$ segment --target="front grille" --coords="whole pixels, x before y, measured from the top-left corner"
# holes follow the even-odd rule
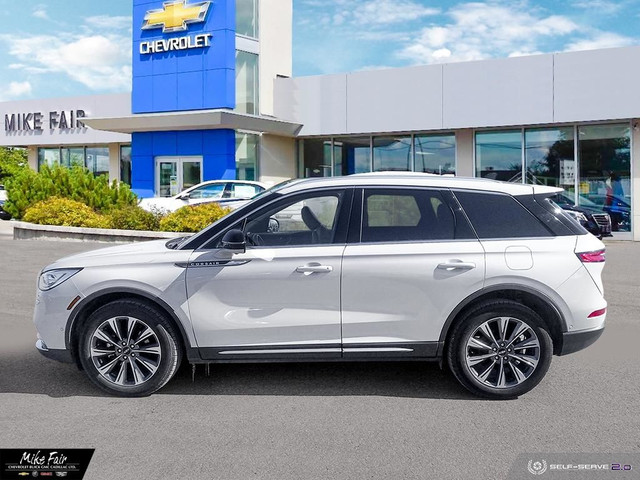
[[[592,216],[595,222],[601,227],[606,227],[611,228],[611,221],[610,216],[606,213],[603,213],[599,214],[593,214]]]

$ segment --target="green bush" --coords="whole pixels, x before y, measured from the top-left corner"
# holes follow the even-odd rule
[[[74,200],[62,198],[53,197],[37,203],[27,209],[24,215],[24,220],[36,224],[66,226],[98,228],[109,228],[109,222],[108,218],[95,212],[92,208],[80,202]]]
[[[161,231],[184,232],[197,232],[223,217],[229,213],[231,209],[222,207],[216,203],[209,203],[200,205],[183,207],[161,219],[159,225]]]
[[[139,230],[148,230],[153,231],[159,229],[159,216],[145,210],[137,206],[130,206],[119,209],[113,209],[108,215],[110,227],[116,229]]]
[[[107,213],[113,210],[136,205],[136,196],[126,184],[114,182],[110,184],[106,175],[95,176],[85,168],[78,166],[68,168],[57,165],[51,167],[44,165],[38,173],[28,168],[19,171],[7,180],[6,187],[8,198],[4,208],[8,212],[15,218],[21,219],[29,207],[48,198],[55,197],[71,199],[84,204],[101,213]]]
[[[20,148],[0,147],[0,183],[6,182],[11,177],[15,175],[23,169],[28,169],[27,150]]]

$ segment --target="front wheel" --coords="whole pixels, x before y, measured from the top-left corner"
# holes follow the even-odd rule
[[[531,390],[541,381],[550,366],[553,349],[552,341],[541,318],[531,309],[516,302],[504,300],[487,303],[468,313],[462,321],[456,325],[450,339],[448,351],[448,362],[453,373],[462,385],[476,395],[498,399],[514,398]]]
[[[170,380],[177,370],[180,362],[180,344],[172,324],[159,312],[144,303],[134,300],[121,300],[104,305],[91,314],[83,327],[80,338],[80,356],[82,364],[91,381],[110,394],[129,397],[146,396],[161,388]]]

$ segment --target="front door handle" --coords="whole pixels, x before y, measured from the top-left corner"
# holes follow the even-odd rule
[[[300,273],[304,273],[305,275],[309,275],[315,273],[327,273],[333,270],[332,266],[316,264],[307,264],[309,265],[300,266],[296,268],[296,272]]]
[[[453,261],[445,262],[438,264],[437,268],[443,270],[449,271],[460,270],[470,270],[475,268],[476,264],[471,262]]]

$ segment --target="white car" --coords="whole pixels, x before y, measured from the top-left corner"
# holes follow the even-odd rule
[[[172,197],[161,197],[145,198],[140,201],[139,206],[147,211],[168,213],[188,205],[196,205],[202,203],[218,202],[222,205],[228,206],[232,208],[236,208],[243,204],[242,202],[251,198],[265,190],[267,186],[259,182],[236,180],[215,180],[213,181],[207,181],[191,187]]]
[[[605,260],[605,245],[550,200],[558,188],[416,174],[364,174],[344,177],[292,181],[269,190],[192,237],[119,246],[68,257],[45,267],[39,278],[34,318],[38,333],[37,349],[47,357],[78,364],[97,386],[113,394],[125,396],[147,395],[167,384],[184,358],[191,363],[293,361],[366,361],[401,360],[446,362],[462,385],[475,394],[493,398],[512,398],[528,392],[542,380],[554,355],[570,354],[591,345],[603,332],[607,308],[601,276]]]

